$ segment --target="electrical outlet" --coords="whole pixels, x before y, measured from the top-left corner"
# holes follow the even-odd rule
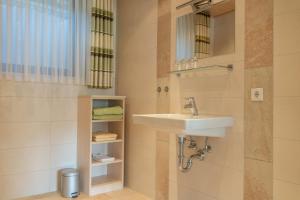
[[[263,101],[264,99],[263,88],[251,88],[251,101]]]

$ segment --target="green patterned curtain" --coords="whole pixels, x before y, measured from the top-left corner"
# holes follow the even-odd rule
[[[91,32],[91,44],[90,65],[89,69],[90,75],[88,83],[88,86],[94,88],[100,88],[105,89],[112,88],[113,62],[114,53],[113,48],[113,0],[92,0],[92,9]]]
[[[204,58],[209,56],[210,52],[210,17],[208,14],[204,13],[199,13],[195,15],[195,27],[196,31],[195,38],[195,56],[198,58]]]

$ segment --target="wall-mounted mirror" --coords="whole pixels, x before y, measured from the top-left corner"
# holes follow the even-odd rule
[[[177,17],[176,22],[176,62],[182,62],[193,59],[200,59],[215,56],[234,53],[235,49],[235,4],[234,0],[193,0],[178,6],[177,9],[180,13]],[[184,9],[189,6],[191,12],[180,12],[180,9]]]

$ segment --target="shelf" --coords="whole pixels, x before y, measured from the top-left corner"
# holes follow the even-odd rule
[[[235,0],[226,0],[222,1],[213,5],[210,10],[211,17],[212,16],[217,16],[225,14],[229,12],[231,12],[235,10]]]
[[[117,190],[121,190],[123,188],[124,170],[124,147],[125,131],[124,127],[125,115],[125,96],[99,96],[80,96],[78,99],[78,135],[77,133],[78,141],[78,166],[81,176],[82,191],[90,196],[92,196]],[[99,107],[112,107],[115,106],[119,106],[123,108],[123,114],[116,117],[112,116],[112,117],[107,116],[104,120],[93,120],[93,109]],[[92,134],[100,131],[107,132],[116,133],[118,137],[110,138],[105,141],[92,141]],[[115,160],[110,162],[98,162],[91,159],[93,153],[101,153],[111,155],[115,157]]]
[[[90,97],[92,98],[90,99],[97,100],[123,100],[127,98],[124,96],[104,96],[94,95]]]
[[[113,164],[120,163],[123,161],[120,159],[115,159],[114,161],[108,162],[99,162],[92,160],[92,167],[101,166]]]
[[[233,70],[233,65],[231,64],[227,65],[215,65],[203,66],[195,68],[191,68],[182,70],[177,70],[169,72],[172,74],[177,74],[175,75],[179,76],[183,73],[193,72],[205,70],[216,69],[221,69],[231,71]]]
[[[123,122],[123,119],[119,119],[121,120],[92,120],[93,123],[104,122]]]
[[[92,145],[100,144],[115,143],[120,143],[124,141],[121,139],[117,139],[115,140],[101,141],[98,142],[92,141]]]
[[[229,0],[217,1],[216,3],[210,4],[208,0],[207,3],[202,4],[202,6],[201,7],[197,6],[197,2],[196,5],[193,0],[191,0],[189,1],[177,6],[176,8],[177,10],[188,6],[193,6],[191,5],[195,4],[195,7],[194,8],[196,13],[205,12],[209,12],[211,16],[217,16],[222,15],[235,10],[235,0]]]
[[[91,185],[92,183],[92,187],[98,187],[102,185],[110,184],[118,182],[118,183],[123,181],[119,179],[112,176],[108,176],[104,175],[103,176],[93,177],[92,178],[91,182],[92,181]]]

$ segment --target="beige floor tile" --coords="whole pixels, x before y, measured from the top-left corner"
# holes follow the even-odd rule
[[[108,193],[90,197],[89,196],[85,194],[81,194],[76,200],[149,200],[151,199],[141,194],[131,190],[127,188],[124,189],[119,191],[117,191]],[[18,200],[63,200],[68,199],[63,197],[58,193],[56,192],[52,193],[49,193],[41,195],[33,196],[34,197],[22,198]]]

